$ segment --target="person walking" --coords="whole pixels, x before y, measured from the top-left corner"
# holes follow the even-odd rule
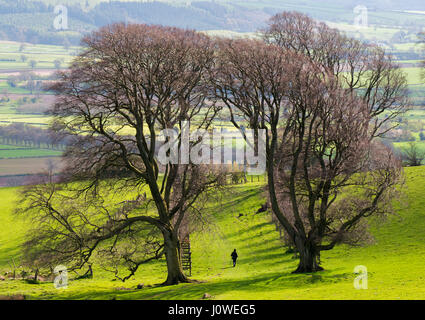
[[[234,249],[234,250],[231,254],[231,255],[233,262],[233,267],[237,266],[236,265],[236,263],[238,256],[238,255],[236,251],[236,249]]]

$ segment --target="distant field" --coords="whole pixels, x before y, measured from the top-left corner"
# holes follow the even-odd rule
[[[54,72],[54,60],[62,61],[61,67],[66,68],[80,48],[76,47],[66,48],[62,46],[22,44],[18,42],[0,41],[0,99],[5,89],[10,97],[10,102],[0,103],[0,125],[7,125],[13,123],[24,123],[43,128],[47,126],[52,118],[39,114],[23,114],[17,113],[18,101],[22,96],[30,96],[30,91],[21,87],[14,88],[8,85],[6,81],[9,76],[25,70],[31,70],[28,60],[36,60],[37,64],[33,72],[45,75]],[[399,62],[412,64],[402,69],[406,74],[413,103],[417,105],[425,102],[425,85],[421,75],[421,68],[414,66],[419,60],[407,60]],[[27,149],[23,150],[11,149],[9,150],[0,150],[0,159],[9,158],[58,156],[61,152],[42,149]],[[395,26],[383,27],[370,27],[359,30],[367,40],[388,40],[401,29]],[[212,30],[204,32],[210,35],[236,38],[241,37],[257,37],[256,33],[243,33],[226,30]],[[394,44],[395,50],[407,52],[421,49],[413,42],[398,44]],[[425,122],[425,114],[419,110],[414,110],[405,115],[409,120],[417,120]],[[347,32],[352,35],[354,30],[352,25],[347,23],[328,23],[332,26]],[[16,174],[22,174],[28,171],[25,166],[16,167],[12,166],[7,169]],[[54,101],[52,96],[45,95],[43,99],[37,104],[44,103],[49,105]],[[286,10],[299,5],[293,1],[287,1]],[[406,143],[395,143],[396,148],[406,147]],[[337,14],[340,8],[332,7],[333,14]],[[309,6],[304,7],[310,10],[315,6],[309,1]],[[30,110],[31,104],[27,103],[26,113]],[[412,133],[418,139],[419,132]],[[40,160],[34,159],[36,167]],[[26,61],[22,62],[22,56],[26,57]]]
[[[3,90],[7,90],[8,93],[19,94],[26,94],[31,92],[26,89],[22,88],[14,87],[9,86],[6,82],[0,82],[0,95],[2,91]]]
[[[61,156],[62,152],[60,151],[41,148],[34,148],[19,146],[8,145],[4,145],[0,144],[0,159],[26,158],[42,157]]]
[[[409,147],[409,142],[394,142],[394,147],[401,150],[405,149]],[[418,141],[416,142],[418,149],[418,151],[421,152],[425,152],[425,141]]]
[[[243,32],[245,33],[240,32],[225,30],[210,30],[206,31],[201,31],[204,33],[212,37],[216,37],[235,38],[258,38],[260,35],[258,33],[252,32]]]
[[[76,52],[80,47],[73,47],[65,48],[61,46],[49,45],[44,45],[24,44],[23,48],[20,42],[0,41],[0,70],[8,70],[12,69],[21,70],[31,70],[29,63],[30,60],[35,60],[37,63],[35,70],[40,69],[52,69],[55,67],[54,60],[60,60],[62,63],[61,67],[66,67],[72,59],[71,53]],[[25,61],[21,60],[22,56],[26,57]],[[2,60],[15,60],[13,61],[1,61]]]
[[[42,126],[46,125],[49,123],[50,117],[45,116],[47,117],[33,116],[33,117],[26,115],[22,115],[22,117],[17,117],[14,115],[11,116],[10,114],[2,115],[0,113],[0,126],[1,124],[20,123],[26,123],[31,125]]]
[[[415,118],[413,119],[417,119],[424,120],[425,122],[425,109],[412,109],[407,112],[405,116],[409,118],[410,119]]]
[[[9,150],[25,149],[25,147],[22,147],[10,145],[6,145],[0,144],[0,151]]]
[[[73,47],[65,48],[61,46],[24,44],[18,42],[4,41],[0,41],[0,100],[4,94],[11,95],[28,95],[36,93],[22,86],[22,82],[15,87],[11,86],[7,83],[7,79],[12,75],[17,75],[22,71],[33,72],[43,76],[44,78],[52,74],[56,71],[55,60],[60,61],[60,68],[67,68],[72,59],[74,54],[79,50],[79,47]],[[5,114],[4,109],[9,106],[0,104],[0,114]],[[32,60],[36,61],[36,66],[32,69],[29,63]],[[30,123],[39,124],[43,124],[43,120]],[[4,121],[4,117],[0,116],[0,121]],[[42,94],[46,94],[46,92],[38,92]]]
[[[59,169],[60,165],[60,158],[56,157],[45,157],[43,158],[34,158],[12,159],[0,159],[0,176],[20,175],[25,174],[36,174],[41,172],[47,169],[47,163],[51,162],[55,163]]]
[[[84,7],[88,2],[89,6],[94,6],[102,2],[107,2],[111,0],[42,0],[41,2],[52,5],[61,4],[65,5],[68,4],[73,4],[78,3],[82,6]],[[187,1],[185,0],[169,0],[169,2],[177,2],[183,3]],[[120,0],[120,2],[133,2],[138,1],[140,0]],[[39,0],[32,0],[35,1],[41,1]]]
[[[422,76],[422,74],[423,68],[415,67],[411,67],[413,68],[400,68],[406,73],[408,84],[411,85],[424,85],[424,93],[425,91],[425,81]]]
[[[352,36],[355,35],[362,35],[364,38],[369,40],[378,39],[381,41],[389,41],[393,36],[397,32],[401,29],[392,27],[394,28],[389,27],[385,28],[372,26],[366,27],[361,27],[357,28],[351,24],[347,23],[343,23],[327,22],[328,25],[332,27],[340,30]]]
[[[46,149],[28,148],[22,148],[3,150],[0,147],[0,159],[24,158],[42,157],[53,156],[59,156],[63,153],[60,151]]]

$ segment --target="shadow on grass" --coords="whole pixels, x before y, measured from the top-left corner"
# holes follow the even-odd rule
[[[259,188],[252,188],[252,189],[241,191],[236,192],[233,199],[221,204],[216,206],[212,206],[211,209],[218,209],[220,210],[216,212],[222,212],[225,210],[230,209],[235,212],[234,208],[236,208],[240,207],[240,204],[246,202],[250,199],[255,199],[263,191]],[[248,209],[244,207],[239,211],[245,211]],[[257,208],[252,208],[253,211],[257,210]]]
[[[172,300],[176,299],[191,300],[201,299],[206,292],[215,297],[227,293],[232,293],[232,299],[243,299],[244,292],[258,292],[258,299],[261,299],[261,292],[280,291],[287,289],[292,289],[314,287],[318,284],[331,284],[349,279],[353,274],[347,273],[332,274],[335,270],[316,272],[318,273],[296,274],[275,272],[241,279],[220,279],[214,281],[175,285],[166,287],[157,285],[153,287],[146,288],[138,290],[118,290],[114,289],[93,291],[95,292],[74,293],[70,292],[60,297],[62,299],[98,299],[109,300],[113,299],[146,300]]]
[[[278,244],[277,244],[275,245],[274,245],[262,248],[251,250],[249,252],[250,255],[259,255],[270,254],[268,253],[277,251],[283,255],[281,256],[292,255],[294,254],[292,253],[288,253],[286,252],[287,248],[282,245]]]
[[[241,240],[247,240],[252,238],[252,234],[245,238],[247,239],[241,238],[239,238],[242,235],[241,234],[251,233],[252,232],[253,233],[265,227],[270,226],[270,223],[266,222],[262,222],[264,223],[259,223],[254,225],[250,227],[244,227],[242,233],[241,230],[231,233],[226,233],[226,237],[229,239],[234,238],[238,238]]]

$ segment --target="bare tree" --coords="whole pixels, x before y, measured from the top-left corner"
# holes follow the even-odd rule
[[[371,215],[384,215],[391,212],[391,199],[397,191],[395,187],[401,180],[401,163],[388,148],[375,141],[375,137],[390,129],[386,126],[394,116],[404,110],[404,78],[379,50],[372,55],[366,50],[364,60],[373,62],[366,65],[371,68],[380,68],[380,72],[361,64],[361,77],[357,67],[353,67],[350,87],[346,68],[335,71],[336,67],[343,63],[349,53],[357,53],[352,47],[351,39],[341,44],[341,50],[332,53],[335,47],[333,40],[342,41],[334,32],[326,34],[293,30],[289,26],[309,27],[315,22],[298,14],[287,14],[292,19],[302,18],[299,23],[288,23],[288,29],[282,30],[284,44],[288,40],[291,45],[286,46],[276,40],[267,44],[252,40],[230,40],[220,42],[216,75],[214,83],[216,97],[228,107],[234,125],[240,129],[242,122],[253,129],[266,131],[266,145],[268,192],[272,211],[283,227],[292,244],[296,247],[300,257],[299,267],[294,272],[313,272],[323,269],[319,264],[320,251],[333,249],[336,244],[344,242],[357,243],[365,238],[365,218]],[[310,44],[301,50],[297,50],[308,36],[328,39],[310,51]],[[379,116],[383,113],[389,113],[385,119]],[[351,61],[357,63],[360,55]]]
[[[271,18],[269,26],[264,32],[266,42],[279,46],[286,52],[301,54],[313,63],[313,68],[304,75],[301,71],[296,79],[292,79],[288,94],[289,102],[295,112],[294,124],[287,120],[282,137],[277,139],[289,150],[282,147],[278,164],[276,182],[283,194],[276,197],[269,167],[269,181],[270,197],[275,213],[281,208],[283,214],[290,217],[283,225],[300,253],[300,264],[295,272],[321,270],[315,260],[315,252],[332,249],[336,243],[343,242],[349,233],[365,234],[354,230],[359,229],[363,217],[380,212],[391,212],[390,194],[395,192],[394,185],[400,181],[400,163],[388,148],[374,141],[397,125],[392,121],[406,110],[409,105],[405,76],[386,54],[383,49],[348,38],[323,23],[317,22],[305,15],[294,12],[284,12]],[[366,192],[364,198],[352,196],[356,200],[340,202],[343,192],[351,184]],[[354,210],[345,210],[345,219],[328,219],[337,205],[355,202],[364,207],[351,205]],[[368,171],[382,173],[373,182],[365,178],[356,180]],[[298,238],[284,225],[293,221]],[[331,226],[336,221],[340,222],[338,226]],[[375,158],[382,157],[382,164]],[[328,244],[321,243],[326,239]]]
[[[91,266],[94,260],[102,265],[115,266],[115,276],[124,281],[133,275],[142,264],[161,257],[163,253],[163,245],[160,240],[159,232],[149,223],[132,223],[130,217],[135,210],[146,212],[152,208],[151,202],[135,190],[122,194],[118,197],[105,188],[100,192],[81,195],[81,191],[65,183],[58,184],[51,171],[35,184],[22,189],[22,201],[18,204],[17,212],[26,218],[31,228],[26,240],[23,245],[23,264],[35,270],[52,270],[57,265],[66,265],[69,271],[76,271],[86,266],[86,275],[93,275]],[[117,264],[125,265],[130,272],[127,276],[120,277]],[[130,200],[120,201],[126,198]]]
[[[408,147],[406,147],[402,148],[402,158],[407,166],[420,166],[425,158],[425,151],[423,151],[419,150],[418,145],[416,142],[409,142]]]
[[[35,60],[30,60],[28,64],[31,68],[32,69],[34,69],[36,67],[37,63],[37,61]]]
[[[298,53],[303,55],[320,67],[335,76],[335,80],[343,87],[362,98],[367,105],[373,125],[371,129],[374,137],[383,135],[397,125],[393,120],[407,110],[409,105],[408,93],[405,76],[397,64],[393,62],[391,55],[387,55],[383,49],[376,45],[367,44],[342,34],[337,30],[331,28],[324,23],[316,21],[304,14],[295,12],[283,12],[272,17],[269,21],[269,26],[263,32],[263,38],[268,43],[272,43],[287,51]]]
[[[55,69],[60,69],[62,64],[62,61],[59,59],[55,59],[53,62]]]
[[[68,72],[59,73],[61,80],[52,87],[59,95],[52,113],[56,120],[53,130],[75,137],[65,155],[68,164],[65,170],[68,181],[81,181],[72,185],[80,190],[80,194],[100,193],[105,185],[102,180],[106,178],[119,177],[118,182],[106,184],[108,188],[118,193],[144,185],[149,189],[149,202],[155,205],[155,211],[143,212],[143,203],[132,208],[132,215],[128,214],[118,220],[116,227],[109,229],[105,226],[100,228],[103,233],[99,241],[105,241],[121,234],[121,230],[140,224],[149,224],[162,235],[161,247],[150,248],[158,256],[163,249],[167,264],[168,275],[165,284],[169,285],[189,281],[182,270],[179,252],[179,230],[184,219],[190,212],[201,213],[198,206],[204,194],[218,185],[219,173],[213,167],[208,168],[191,164],[169,163],[161,167],[156,155],[160,142],[157,136],[160,130],[178,128],[182,129],[184,120],[191,122],[193,131],[198,128],[208,129],[219,108],[207,101],[206,82],[214,59],[214,46],[208,37],[191,31],[157,26],[115,24],[88,35],[83,41],[87,49],[75,59]],[[178,141],[179,147],[181,143],[181,129]]]

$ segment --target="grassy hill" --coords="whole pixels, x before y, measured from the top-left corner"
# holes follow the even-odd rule
[[[260,183],[251,183],[235,187],[224,196],[222,203],[211,203],[209,209],[213,215],[213,225],[206,231],[195,234],[191,237],[193,257],[193,278],[202,282],[197,284],[185,284],[169,287],[152,287],[136,290],[137,284],[153,285],[163,281],[165,274],[165,261],[152,262],[141,268],[134,278],[124,283],[112,280],[114,275],[95,268],[94,278],[89,280],[71,280],[68,289],[55,290],[52,283],[28,284],[21,280],[9,280],[0,282],[0,295],[22,293],[33,299],[201,299],[204,293],[209,293],[215,299],[421,299],[425,297],[424,273],[425,251],[425,199],[422,194],[425,189],[425,167],[406,168],[407,183],[405,191],[408,202],[399,209],[398,216],[393,216],[384,224],[371,222],[376,243],[366,247],[350,248],[343,246],[322,254],[322,261],[325,271],[314,274],[291,275],[297,264],[290,254],[285,254],[268,214],[254,214],[263,201]],[[9,270],[8,262],[12,256],[19,261],[19,247],[25,231],[25,222],[13,218],[11,213],[18,189],[9,188],[0,190],[0,271]],[[358,264],[368,267],[368,290],[356,290],[353,286],[354,275],[353,270]],[[238,251],[240,259],[236,268],[231,267],[230,253],[235,247]],[[245,214],[238,219],[240,213]]]

